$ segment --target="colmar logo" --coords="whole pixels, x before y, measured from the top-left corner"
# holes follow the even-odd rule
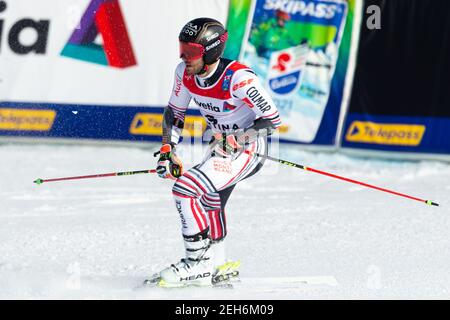
[[[67,57],[98,64],[107,65],[118,68],[125,68],[133,66],[137,64],[123,15],[119,4],[119,0],[92,0],[81,19],[80,24],[80,28],[75,30],[60,55]],[[94,42],[98,34],[102,35],[104,46],[96,45]]]
[[[247,95],[250,99],[263,113],[268,111],[271,110],[271,106],[268,103],[262,96],[256,88],[252,86],[246,91]],[[245,103],[245,98],[244,101]]]

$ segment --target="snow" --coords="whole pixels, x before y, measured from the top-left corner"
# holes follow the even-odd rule
[[[448,163],[426,161],[418,162],[387,161],[349,157],[334,153],[310,153],[291,145],[281,147],[280,157],[298,163],[440,203],[441,207],[433,207],[417,202],[301,170],[268,162],[259,174],[239,184],[230,198],[227,214],[228,230],[227,249],[229,258],[241,260],[241,277],[254,281],[244,281],[233,290],[208,288],[134,290],[143,280],[183,256],[179,218],[171,199],[171,182],[162,180],[153,175],[141,175],[49,183],[38,186],[31,182],[37,178],[48,178],[153,168],[156,162],[152,155],[158,145],[150,145],[145,148],[54,145],[17,145],[7,144],[0,147],[0,299],[320,299],[450,299],[450,220],[449,215],[450,167]],[[326,277],[336,279],[338,285],[293,283],[286,287],[286,280],[298,277]],[[190,161],[193,151],[184,145],[181,156],[189,163],[201,158],[198,151]],[[282,277],[284,282],[279,285],[272,279]]]

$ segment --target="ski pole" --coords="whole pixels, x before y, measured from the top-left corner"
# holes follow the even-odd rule
[[[156,170],[152,169],[150,170],[142,170],[136,171],[120,172],[110,173],[100,174],[81,176],[67,177],[61,178],[47,179],[43,179],[39,178],[34,181],[33,182],[39,185],[45,182],[53,182],[57,181],[74,180],[81,179],[100,178],[106,177],[121,176],[126,176],[140,174],[156,173]]]
[[[256,153],[253,153],[248,150],[244,152],[252,156],[252,154],[262,158],[280,163],[285,165],[290,166],[304,170],[313,172],[352,183],[360,185],[381,191],[393,194],[395,195],[422,202],[428,205],[439,206],[439,204],[434,202],[430,200],[426,200],[411,196],[387,189],[379,187],[362,182],[344,177],[340,176],[334,174],[308,167],[288,161]]]

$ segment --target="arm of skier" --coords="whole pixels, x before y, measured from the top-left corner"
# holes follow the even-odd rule
[[[163,178],[177,179],[183,172],[183,166],[181,161],[176,154],[175,149],[180,139],[183,128],[184,128],[185,114],[189,104],[191,97],[188,91],[184,86],[182,82],[184,70],[182,62],[177,68],[175,72],[175,76],[173,88],[169,102],[164,111],[162,126],[163,133],[162,138],[162,145],[160,151],[158,163],[156,168],[158,175]]]
[[[268,136],[281,126],[281,119],[278,110],[271,97],[262,85],[257,76],[253,71],[243,70],[235,74],[232,81],[232,94],[240,99],[256,114],[256,118],[252,126],[243,130],[239,130],[236,134],[237,139],[239,143],[251,143],[261,136]]]

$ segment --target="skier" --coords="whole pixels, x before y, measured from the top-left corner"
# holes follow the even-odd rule
[[[270,19],[252,27],[251,33],[249,41],[255,48],[258,55],[269,60],[272,52],[282,50],[298,45],[299,41],[295,38],[299,37],[294,33],[290,27],[291,19],[290,15],[286,12],[281,10],[276,10],[273,18]]]
[[[222,58],[228,34],[221,22],[208,18],[197,18],[187,23],[182,29],[179,36],[181,62],[176,69],[173,89],[168,105],[164,110],[162,144],[156,170],[161,178],[168,178],[176,180],[172,190],[176,208],[182,221],[182,233],[186,256],[178,262],[161,271],[152,281],[163,287],[176,287],[190,285],[211,285],[220,275],[224,275],[237,268],[238,264],[227,262],[225,255],[224,240],[227,234],[225,214],[225,207],[228,199],[237,183],[259,171],[263,164],[263,160],[252,153],[267,154],[267,136],[280,126],[281,122],[276,106],[252,70],[239,62]],[[182,163],[176,154],[176,147],[183,129],[185,113],[191,99],[197,104],[213,135],[205,160],[189,170],[184,171]]]

